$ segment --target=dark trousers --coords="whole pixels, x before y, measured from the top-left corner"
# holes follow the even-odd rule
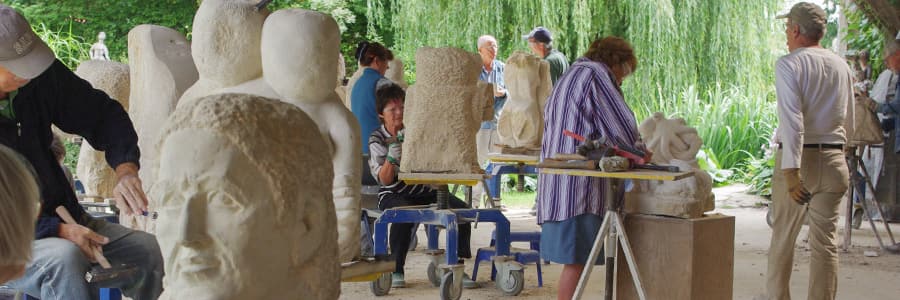
[[[390,225],[389,240],[389,245],[394,258],[396,262],[395,273],[404,273],[405,262],[409,249],[412,232],[415,224],[411,223],[393,223]],[[379,202],[379,209],[384,210],[395,207],[421,205],[428,205],[436,202],[437,192],[433,191],[415,196],[408,196],[397,194],[385,194]],[[471,258],[472,256],[470,247],[471,225],[467,223],[465,224],[458,224],[458,256],[461,258]],[[449,205],[452,208],[468,208],[468,205],[463,201],[450,194]]]

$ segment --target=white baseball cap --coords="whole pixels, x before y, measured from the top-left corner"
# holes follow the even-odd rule
[[[0,65],[18,77],[25,79],[33,79],[45,71],[55,60],[55,55],[51,49],[35,34],[25,18],[11,7],[0,4]]]

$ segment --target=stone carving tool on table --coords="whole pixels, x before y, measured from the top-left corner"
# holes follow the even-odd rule
[[[606,137],[601,137],[596,140],[588,140],[584,137],[568,130],[564,130],[562,133],[583,143],[579,148],[579,153],[591,160],[597,160],[604,171],[624,171],[628,169],[642,169],[673,172],[681,172],[677,166],[668,166],[649,164],[650,156],[647,152],[639,150],[631,146],[619,144],[609,140],[612,145],[608,145]],[[626,161],[615,157],[621,157],[627,159]]]
[[[85,274],[85,280],[89,283],[95,283],[113,280],[113,279],[126,277],[136,272],[137,268],[134,266],[123,264],[113,267],[105,257],[103,256],[101,247],[97,245],[92,245],[91,248],[94,256],[100,266],[99,267],[95,266]],[[56,212],[66,224],[78,224],[64,206],[60,206],[56,208]]]

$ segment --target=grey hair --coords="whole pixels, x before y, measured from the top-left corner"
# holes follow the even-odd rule
[[[483,35],[479,37],[477,41],[477,48],[479,49],[483,47],[484,45],[490,41],[492,41],[496,44],[498,44],[496,38],[490,35]]]
[[[33,170],[24,158],[13,150],[0,144],[0,206],[4,207],[0,211],[0,250],[0,266],[23,265],[31,259],[32,245],[40,198],[40,194]]]
[[[823,38],[827,30],[827,24],[821,24],[814,22],[807,22],[807,24],[803,24],[799,22],[795,22],[792,18],[790,23],[798,25],[798,29],[800,34],[812,40],[819,41]]]

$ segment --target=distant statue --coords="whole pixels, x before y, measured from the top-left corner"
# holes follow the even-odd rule
[[[99,32],[98,37],[97,36],[98,41],[91,46],[90,52],[90,56],[91,60],[103,60],[110,61],[109,55],[109,51],[104,42],[106,38],[106,32]]]

